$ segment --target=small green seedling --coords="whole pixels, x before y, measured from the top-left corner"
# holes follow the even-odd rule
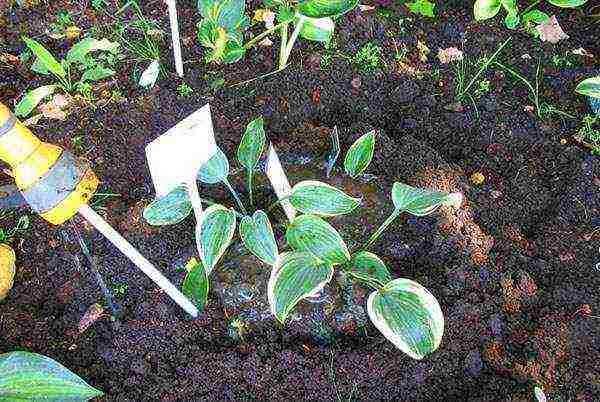
[[[421,359],[437,349],[443,336],[444,320],[439,304],[433,295],[419,284],[409,279],[393,279],[383,260],[368,250],[403,212],[421,217],[430,214],[443,205],[459,207],[463,196],[459,193],[449,194],[433,190],[416,188],[400,183],[394,183],[392,190],[393,212],[362,246],[354,250],[349,248],[337,230],[327,222],[327,218],[352,213],[360,206],[361,201],[326,183],[314,180],[306,180],[295,184],[274,206],[288,203],[298,214],[287,215],[290,221],[286,226],[285,236],[289,250],[279,251],[268,213],[259,209],[247,214],[240,198],[227,180],[229,165],[223,152],[219,151],[200,171],[199,180],[205,183],[223,183],[232,193],[242,212],[214,203],[204,211],[197,226],[196,239],[200,253],[200,261],[193,260],[187,265],[188,273],[183,285],[184,291],[200,309],[206,306],[211,272],[218,268],[219,262],[235,236],[237,219],[239,218],[239,236],[246,248],[263,263],[272,267],[267,287],[268,302],[272,313],[280,323],[284,324],[301,301],[317,293],[331,282],[335,269],[341,270],[346,277],[372,289],[367,304],[368,314],[374,324],[389,341],[412,358]],[[166,225],[180,222],[191,213],[191,203],[184,189],[179,188],[152,203],[144,210],[144,217],[151,225]],[[252,177],[265,147],[265,136],[262,117],[249,122],[237,152],[238,163],[246,170],[248,190],[251,194]],[[344,160],[344,169],[352,178],[367,170],[373,156],[376,132],[369,132],[358,139],[349,149]]]
[[[371,42],[368,42],[358,50],[358,52],[351,58],[352,64],[362,71],[371,71],[382,67],[382,48],[379,46]]]
[[[115,71],[107,66],[115,63],[115,59],[119,53],[119,44],[106,40],[97,40],[93,38],[86,38],[71,47],[64,59],[59,62],[43,45],[32,39],[24,37],[24,41],[36,58],[31,68],[35,72],[49,77],[54,80],[54,84],[45,85],[28,92],[17,105],[15,109],[15,114],[20,117],[25,117],[31,113],[43,99],[59,90],[68,93],[80,92],[85,96],[91,96],[90,83],[100,81],[114,75]],[[81,73],[78,81],[73,80],[73,74],[76,71]],[[104,57],[98,57],[95,52],[105,52]]]
[[[406,5],[413,14],[419,14],[423,16],[431,18],[435,18],[435,8],[436,4],[428,0],[413,0],[415,1],[407,2]]]
[[[510,29],[517,29],[522,23],[528,31],[533,33],[532,26],[550,21],[549,15],[536,8],[543,0],[536,0],[532,2],[522,11],[519,11],[518,0],[476,0],[473,7],[474,16],[477,21],[486,20],[495,17],[503,8],[506,13],[504,21],[506,27]],[[588,0],[546,0],[545,2],[561,8],[575,8],[580,6],[586,4]]]
[[[263,17],[259,20],[265,22],[266,30],[244,44],[244,32],[250,27],[250,20],[245,14],[245,0],[198,0],[198,9],[203,18],[198,24],[198,40],[207,50],[205,58],[207,62],[226,63],[233,63],[243,58],[247,50],[258,44],[270,35],[278,33],[281,37],[279,55],[279,70],[285,68],[296,41],[299,37],[311,41],[326,43],[331,40],[335,27],[334,18],[350,11],[358,4],[358,0],[306,0],[299,2],[290,2],[282,0],[262,0],[266,9],[256,10]],[[290,27],[294,27],[293,32],[289,33]]]
[[[192,87],[191,87],[186,83],[182,83],[177,87],[177,91],[180,96],[183,97],[188,97],[192,95],[194,91]]]
[[[86,401],[103,396],[103,392],[90,386],[81,378],[51,358],[37,354],[21,351],[0,354],[0,401],[38,401],[42,400],[59,401]]]

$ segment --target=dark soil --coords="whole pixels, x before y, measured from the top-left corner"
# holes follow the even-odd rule
[[[180,16],[186,64],[186,82],[196,90],[190,98],[181,97],[175,88],[183,81],[171,74],[148,93],[136,87],[130,77],[143,66],[126,61],[119,76],[103,89],[120,90],[125,99],[76,109],[65,122],[43,121],[34,130],[46,140],[69,148],[90,161],[103,183],[102,191],[120,194],[100,204],[108,220],[179,286],[185,273],[177,267],[194,253],[193,218],[173,227],[157,229],[144,224],[139,213],[154,197],[144,155],[145,145],[205,103],[210,101],[218,142],[232,161],[245,124],[261,114],[265,117],[268,136],[290,166],[294,157],[309,155],[317,165],[328,150],[329,129],[339,127],[343,151],[370,127],[380,130],[375,159],[368,172],[376,177],[379,198],[387,197],[393,181],[464,192],[466,201],[460,211],[418,219],[402,217],[375,247],[396,276],[418,280],[437,297],[446,318],[446,330],[439,350],[421,362],[412,360],[389,344],[368,321],[351,330],[339,328],[326,336],[271,324],[243,338],[232,336],[232,314],[213,290],[206,311],[193,322],[91,227],[84,228],[102,273],[124,310],[118,323],[103,317],[78,336],[77,324],[89,306],[103,298],[91,274],[75,265],[61,231],[33,216],[31,229],[12,242],[18,254],[18,270],[13,290],[0,307],[0,353],[25,349],[53,357],[102,390],[110,400],[533,400],[533,386],[541,386],[552,400],[598,400],[600,396],[600,319],[577,313],[584,304],[599,312],[600,160],[571,139],[587,109],[586,100],[572,92],[576,83],[600,68],[600,25],[573,11],[561,11],[557,17],[570,38],[555,45],[543,44],[522,32],[506,31],[500,18],[484,23],[473,23],[469,2],[449,1],[439,6],[437,21],[413,20],[404,36],[399,30],[398,17],[407,14],[403,7],[393,9],[390,16],[354,11],[340,21],[336,34],[339,51],[351,55],[370,40],[383,47],[384,68],[362,73],[342,58],[334,58],[330,70],[319,69],[323,48],[302,43],[293,53],[291,65],[282,72],[243,85],[231,86],[273,70],[277,46],[250,51],[244,62],[222,67],[203,65],[194,30],[199,17],[191,2],[181,2]],[[533,78],[538,56],[543,65],[542,99],[579,119],[553,115],[543,121],[522,108],[532,104],[523,85],[493,68],[486,75],[492,89],[458,112],[448,111],[456,82],[454,71],[436,60],[437,49],[464,44],[464,51],[473,59],[493,52],[510,33],[514,38],[499,59]],[[27,9],[10,6],[0,12],[0,51],[17,54],[24,48],[20,35],[38,36],[55,53],[64,53],[69,45],[41,35],[60,9],[72,10],[81,29],[110,22],[111,17],[63,0]],[[23,66],[0,63],[0,101],[12,105],[22,94],[44,82]],[[410,65],[424,72],[420,79],[396,68],[392,32],[398,45],[406,44]],[[145,11],[168,29],[167,13],[161,1],[145,5]],[[416,41],[421,39],[432,51],[427,62],[418,62]],[[573,66],[557,68],[551,62],[552,55],[567,55]],[[211,90],[206,74],[224,77],[225,87]],[[580,46],[596,56],[592,59],[569,54]],[[486,182],[477,186],[468,179],[473,172],[483,173]],[[226,195],[211,187],[205,191],[217,199]],[[365,237],[369,228],[361,226],[358,235]],[[170,60],[169,49],[165,47],[163,60]],[[225,259],[235,257],[235,246]]]

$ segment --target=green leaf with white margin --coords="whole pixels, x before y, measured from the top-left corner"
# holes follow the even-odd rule
[[[185,266],[188,272],[184,280],[182,287],[182,293],[192,301],[199,311],[203,311],[207,303],[209,288],[209,281],[208,274],[206,271],[202,262],[192,257]]]
[[[232,241],[235,232],[236,222],[235,212],[218,204],[211,206],[203,212],[197,225],[198,230],[196,234],[196,238],[198,249],[202,251],[201,259],[207,272],[210,274]]]
[[[71,47],[66,56],[66,60],[70,63],[78,62],[83,63],[85,60],[85,56],[90,53],[96,51],[107,51],[113,53],[117,53],[120,45],[116,42],[111,42],[107,39],[98,40],[90,37],[83,39]]]
[[[81,378],[51,358],[37,354],[23,351],[0,354],[0,400],[7,401],[86,401],[96,397],[103,396],[103,392],[90,386]]]
[[[226,180],[229,174],[229,163],[227,157],[218,146],[215,153],[210,160],[205,163],[199,171],[198,178],[201,182],[208,184],[215,184]]]
[[[39,60],[40,65],[42,65],[49,71],[59,77],[64,78],[66,77],[66,72],[62,65],[56,59],[43,45],[36,41],[26,37],[22,37],[28,47],[32,52]]]
[[[450,205],[459,208],[462,203],[462,193],[452,193],[450,194],[440,191],[413,187],[399,182],[395,182],[392,189],[392,199],[396,210],[404,211],[416,216],[425,216],[433,212],[441,205]]]
[[[392,278],[384,262],[375,254],[367,251],[362,251],[353,255],[351,263],[348,272],[353,276],[364,281],[369,281],[376,280],[383,284],[385,284],[392,280]]]
[[[302,17],[303,24],[298,34],[303,38],[311,41],[322,42],[329,42],[334,34],[335,24],[330,17],[318,18]],[[296,20],[296,25],[299,20]]]
[[[375,144],[375,132],[374,130],[362,136],[354,142],[346,154],[344,162],[344,166],[346,173],[353,177],[357,176],[366,170],[372,160]]]
[[[258,117],[249,123],[241,140],[237,152],[237,158],[240,164],[250,172],[254,170],[258,164],[261,156],[263,152],[266,139],[264,127],[264,122],[262,117]]]
[[[300,2],[298,5],[298,10],[302,15],[313,18],[319,18],[330,17],[343,14],[353,9],[358,4],[358,0],[306,0]]]
[[[99,81],[112,76],[115,74],[115,71],[109,68],[97,65],[92,68],[87,70],[83,73],[81,78],[81,82],[85,82],[87,81],[94,82]]]
[[[600,76],[596,77],[588,78],[578,84],[575,90],[578,93],[585,96],[596,98],[600,98]]]
[[[166,195],[155,200],[144,209],[143,213],[143,217],[146,222],[153,226],[173,225],[182,221],[189,215],[192,209],[192,205],[186,187],[182,184],[174,189]]]
[[[299,183],[294,186],[289,197],[289,202],[299,211],[306,214],[313,214],[323,216],[333,216],[345,214],[352,212],[360,203],[360,199],[354,198],[349,196],[342,191],[328,184],[318,181],[307,180]]]
[[[293,220],[287,228],[286,235],[286,239],[292,249],[299,252],[309,252],[318,259],[326,262],[332,265],[339,264],[344,264],[350,260],[350,254],[344,241],[336,229],[320,217],[313,215],[300,215]]]
[[[485,20],[492,18],[497,15],[501,8],[501,4],[500,0],[477,0],[474,4],[474,16],[477,21]]]
[[[240,222],[239,233],[246,248],[262,261],[270,265],[275,265],[279,253],[275,239],[273,230],[266,212],[259,210],[254,213],[252,217],[248,216],[244,216]]]
[[[565,8],[573,8],[586,4],[588,0],[548,0],[549,3],[558,7]]]
[[[271,311],[279,322],[283,323],[294,308],[302,299],[309,297],[317,293],[331,280],[334,270],[331,265],[319,260],[309,253],[301,252],[287,252],[281,254],[273,267],[268,284],[268,299]]]
[[[37,88],[27,93],[16,106],[14,112],[17,117],[25,117],[31,113],[44,98],[54,93],[58,85],[45,85]]]
[[[444,318],[438,302],[432,294],[425,288],[412,280],[399,278],[387,283],[383,288],[370,294],[367,303],[368,314],[373,323],[382,334],[399,349],[414,359],[420,360],[435,351],[440,344],[444,330]]]

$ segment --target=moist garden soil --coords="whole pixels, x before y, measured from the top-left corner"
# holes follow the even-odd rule
[[[226,66],[206,66],[194,33],[199,16],[191,2],[179,2],[187,84],[195,89],[191,97],[181,97],[176,88],[184,81],[170,73],[148,92],[135,86],[132,79],[146,66],[128,60],[121,66],[119,77],[95,89],[98,102],[75,109],[64,122],[43,120],[34,130],[42,138],[73,150],[78,156],[88,159],[103,182],[101,192],[119,194],[96,203],[108,221],[180,287],[185,273],[180,267],[194,253],[194,218],[172,227],[154,228],[144,223],[140,212],[153,198],[153,189],[143,153],[146,144],[209,101],[218,142],[232,161],[246,123],[263,114],[267,132],[289,170],[306,161],[321,169],[334,125],[339,129],[343,155],[350,143],[371,128],[379,130],[374,161],[368,170],[380,201],[388,197],[393,181],[465,193],[465,202],[460,210],[417,219],[402,216],[372,249],[386,261],[394,276],[418,280],[437,297],[446,318],[446,328],[440,349],[422,361],[412,360],[388,343],[368,320],[335,327],[325,337],[309,328],[279,327],[273,321],[259,331],[245,331],[214,288],[207,308],[196,321],[189,318],[92,228],[76,217],[71,226],[78,226],[90,244],[97,265],[123,310],[116,322],[105,315],[80,334],[77,325],[89,306],[103,299],[91,272],[73,262],[81,253],[63,234],[73,228],[56,228],[33,216],[31,228],[13,241],[19,260],[14,289],[0,305],[0,353],[26,349],[54,358],[106,393],[105,400],[533,400],[533,386],[540,386],[552,400],[598,400],[600,396],[600,319],[578,313],[586,303],[594,314],[600,310],[600,231],[600,161],[572,138],[587,107],[585,100],[572,92],[577,82],[599,70],[600,26],[576,11],[561,11],[556,15],[570,38],[555,45],[543,44],[520,31],[506,31],[500,18],[484,23],[472,22],[470,2],[452,1],[439,5],[436,21],[417,19],[400,26],[397,20],[408,15],[402,6],[390,7],[388,13],[354,11],[339,20],[336,33],[337,51],[352,57],[367,41],[382,46],[382,67],[361,72],[343,57],[334,57],[329,69],[320,68],[325,49],[302,42],[284,71],[246,83],[240,83],[274,70],[277,47],[252,49],[243,62]],[[542,121],[523,107],[532,104],[523,85],[494,68],[485,73],[492,91],[478,95],[459,110],[447,107],[454,102],[455,72],[435,58],[438,48],[461,47],[471,59],[490,54],[512,33],[513,39],[498,59],[533,78],[538,57],[543,63],[542,99],[579,119],[554,115]],[[70,10],[79,28],[105,27],[113,20],[114,4],[101,13],[75,2],[58,1],[25,8],[10,5],[0,13],[0,44],[2,52],[17,54],[24,50],[21,34],[39,38],[55,53],[65,53],[69,44],[48,38],[42,34],[59,10]],[[0,64],[0,101],[10,105],[25,92],[45,82],[22,64]],[[160,0],[144,5],[144,12],[168,30],[166,8]],[[201,187],[204,193],[233,205],[219,188]],[[418,60],[417,39],[432,50],[427,60]],[[379,221],[353,229],[363,240]],[[554,54],[572,61],[571,66],[557,67],[550,62]],[[395,46],[408,49],[402,64],[395,60]],[[582,47],[597,57],[572,56],[571,50]],[[486,177],[482,184],[474,184],[468,177],[478,171]],[[391,202],[377,204],[382,217],[391,210]],[[19,214],[6,217],[2,225],[9,228]],[[119,90],[124,98],[108,100],[112,90]],[[172,59],[165,41],[162,61]],[[223,259],[236,258],[236,246]],[[361,197],[357,186],[345,190]]]

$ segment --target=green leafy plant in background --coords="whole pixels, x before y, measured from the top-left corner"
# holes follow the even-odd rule
[[[426,17],[433,18],[435,17],[435,4],[428,0],[414,0],[416,1],[407,2],[406,5],[412,13],[421,15]]]
[[[229,165],[223,152],[218,150],[217,154],[202,168],[198,176],[201,182],[209,184],[222,183],[230,190],[242,212],[210,202],[211,206],[204,211],[197,226],[196,241],[201,252],[199,261],[193,260],[187,265],[188,273],[183,286],[184,292],[202,309],[207,303],[210,276],[234,238],[239,218],[239,236],[246,249],[271,268],[267,289],[268,302],[272,313],[280,323],[285,323],[298,304],[322,290],[332,279],[336,268],[348,278],[372,289],[367,305],[367,312],[374,324],[389,341],[412,358],[421,359],[438,348],[443,334],[444,320],[439,304],[433,295],[419,284],[409,279],[394,279],[382,259],[368,250],[403,212],[421,217],[430,214],[443,205],[459,207],[462,202],[462,195],[412,187],[402,183],[394,183],[391,198],[394,207],[390,215],[362,246],[354,250],[349,248],[340,234],[326,219],[332,217],[352,213],[360,206],[361,200],[347,194],[342,190],[317,180],[307,180],[294,184],[289,194],[273,204],[269,210],[286,201],[299,213],[286,227],[284,235],[290,250],[279,251],[269,216],[264,210],[258,209],[251,214],[247,213],[239,196],[228,182]],[[165,225],[178,223],[189,215],[192,207],[184,187],[180,187],[146,207],[143,216],[151,225]],[[262,117],[248,123],[237,153],[238,162],[246,171],[248,191],[251,195],[252,178],[265,148],[266,137]],[[361,136],[348,150],[344,160],[344,170],[350,177],[356,177],[367,169],[373,157],[376,135],[374,131]]]
[[[37,354],[21,351],[0,354],[0,400],[5,401],[87,401],[96,397],[103,396],[103,392],[88,385],[85,381],[51,358]]]
[[[43,45],[32,39],[24,37],[24,41],[35,57],[35,61],[31,67],[32,71],[53,79],[55,84],[44,85],[28,92],[15,107],[15,114],[20,117],[24,117],[30,114],[44,98],[60,90],[67,93],[73,93],[80,91],[85,95],[86,85],[114,76],[115,71],[107,65],[114,62],[114,58],[99,58],[96,53],[103,52],[116,56],[119,52],[119,43],[110,42],[106,39],[99,40],[92,38],[85,38],[71,47],[65,58],[59,62]],[[80,73],[79,80],[73,78],[75,71]]]
[[[280,70],[286,66],[296,41],[299,37],[311,41],[327,43],[331,40],[335,27],[334,18],[350,11],[358,4],[358,0],[307,0],[296,2],[285,0],[263,0],[266,10],[260,10],[263,15],[271,15],[265,30],[244,44],[244,34],[250,25],[250,20],[245,14],[245,0],[198,0],[198,9],[203,19],[197,25],[199,42],[207,49],[205,58],[207,62],[226,63],[233,63],[243,58],[247,50],[259,43],[270,35],[275,34],[280,34],[280,45],[278,66]]]
[[[529,4],[523,11],[519,10],[518,0],[476,0],[473,7],[474,16],[477,21],[487,20],[496,16],[503,9],[506,13],[504,21],[507,28],[512,29],[517,29],[521,23],[526,27],[532,24],[538,24],[548,22],[550,18],[547,14],[536,8],[543,0],[535,0]],[[580,6],[586,4],[588,0],[545,0],[546,3],[562,8],[575,8]]]

